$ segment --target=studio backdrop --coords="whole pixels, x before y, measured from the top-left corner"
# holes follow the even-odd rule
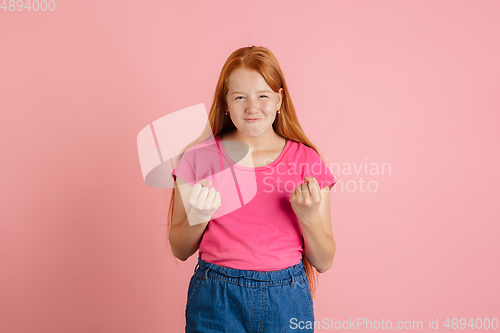
[[[200,103],[210,110],[220,70],[230,53],[243,46],[265,46],[276,55],[286,79],[299,120],[307,137],[316,145],[337,181],[330,194],[332,227],[337,248],[332,268],[321,274],[314,304],[317,331],[403,329],[410,331],[494,331],[500,318],[499,305],[499,157],[497,152],[500,142],[500,47],[500,2],[491,0],[477,1],[283,1],[115,1],[5,0],[0,8],[0,142],[2,155],[0,229],[0,331],[8,333],[101,332],[183,332],[187,287],[197,261],[197,253],[182,263],[171,254],[166,224],[170,190],[149,186],[144,179],[138,152],[138,134],[154,121]]]

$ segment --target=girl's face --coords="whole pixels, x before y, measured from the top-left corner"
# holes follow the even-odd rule
[[[237,129],[245,135],[251,137],[258,137],[268,132],[269,130],[273,131],[272,125],[277,115],[277,111],[280,107],[282,101],[283,87],[276,93],[270,88],[261,74],[257,71],[238,68],[232,72],[229,78],[229,87],[227,95],[227,111]]]

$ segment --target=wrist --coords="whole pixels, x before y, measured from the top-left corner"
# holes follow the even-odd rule
[[[192,226],[204,223],[208,223],[211,219],[212,214],[205,214],[193,208],[192,208],[188,214],[187,217],[189,225]]]
[[[299,217],[299,219],[300,223],[307,226],[314,225],[318,223],[321,223],[321,218],[319,212],[315,212],[315,213],[308,214],[307,216]]]

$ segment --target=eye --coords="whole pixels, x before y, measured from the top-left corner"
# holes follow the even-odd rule
[[[240,98],[240,97],[243,98],[243,96],[239,96],[234,99],[236,100]]]
[[[259,96],[262,97],[266,97],[267,98],[269,96],[263,95]]]

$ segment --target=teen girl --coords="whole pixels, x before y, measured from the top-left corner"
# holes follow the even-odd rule
[[[175,182],[169,209],[169,240],[173,254],[179,259],[185,261],[199,249],[198,261],[188,287],[186,310],[186,332],[313,332],[314,315],[313,300],[318,271],[325,272],[332,266],[336,245],[333,237],[330,216],[330,190],[337,181],[323,162],[314,145],[307,139],[298,121],[283,73],[274,55],[267,48],[251,46],[238,49],[229,56],[222,69],[209,115],[209,133],[215,141],[217,164],[199,156],[203,137],[184,149],[172,174]],[[230,196],[223,196],[225,187],[216,188],[208,178],[229,167],[238,175],[251,175],[255,178],[256,194],[238,209],[219,217],[211,218],[217,210],[223,208]],[[251,153],[252,165],[234,162],[227,148],[229,142],[238,142],[246,145]],[[240,190],[248,184],[241,180],[238,184]],[[191,155],[185,154],[189,147]]]

